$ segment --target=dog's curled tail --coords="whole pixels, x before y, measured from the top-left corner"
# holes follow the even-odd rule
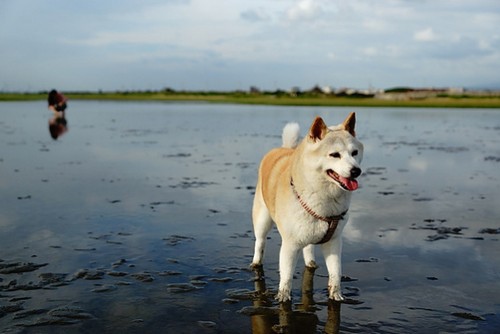
[[[298,145],[299,139],[300,128],[298,123],[287,123],[283,129],[282,138],[282,143],[283,143],[282,147],[287,148],[294,148]]]

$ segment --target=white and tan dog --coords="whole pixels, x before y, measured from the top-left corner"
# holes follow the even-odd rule
[[[261,266],[267,235],[275,221],[282,239],[279,260],[280,281],[278,293],[276,297],[281,303],[291,299],[292,280],[299,251],[303,250],[305,265],[309,267],[316,267],[314,252],[314,244],[321,244],[329,275],[328,287],[330,299],[339,301],[344,299],[341,293],[341,256],[342,242],[341,235],[348,218],[348,212],[352,192],[358,188],[357,178],[361,173],[360,165],[363,155],[363,144],[355,138],[355,114],[351,113],[342,124],[328,128],[320,116],[316,118],[310,128],[308,135],[299,143],[299,126],[295,123],[288,123],[283,130],[283,146],[272,150],[264,157],[260,165],[252,215],[256,240],[252,267]]]

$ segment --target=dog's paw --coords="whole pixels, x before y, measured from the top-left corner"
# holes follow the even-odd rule
[[[251,263],[249,267],[251,270],[255,270],[262,269],[263,267],[262,263]]]
[[[312,261],[311,261],[308,263],[306,265],[307,268],[316,269],[319,267],[313,259]]]
[[[339,284],[337,285],[329,285],[328,287],[329,295],[329,299],[331,299],[337,301],[344,301],[345,299],[341,292],[340,286]]]
[[[340,302],[345,300],[345,297],[340,293],[342,292],[333,292],[335,293],[330,293],[329,299],[330,299]]]
[[[283,303],[289,301],[291,301],[291,294],[290,290],[286,291],[279,290],[275,298],[278,302]]]
[[[250,266],[250,270],[255,273],[255,277],[254,280],[256,281],[260,280],[264,280],[265,275],[264,274],[263,264],[253,264],[253,262]]]

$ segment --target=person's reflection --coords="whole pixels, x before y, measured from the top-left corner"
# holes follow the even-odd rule
[[[53,116],[49,120],[49,130],[51,137],[55,140],[66,132],[68,131],[67,121],[66,118],[65,111],[67,107],[67,98],[63,94],[59,92],[52,88],[48,95],[48,108],[53,112]]]
[[[52,118],[49,119],[49,131],[52,138],[52,139],[56,140],[61,136],[68,131],[68,126],[64,111],[62,112],[56,112],[54,113]]]
[[[315,269],[306,267],[304,271],[302,283],[302,294],[301,303],[297,305],[295,311],[291,302],[281,303],[278,309],[272,307],[272,297],[266,287],[263,269],[259,266],[253,269],[256,275],[255,281],[256,297],[253,302],[255,313],[251,316],[252,328],[252,332],[256,334],[271,333],[316,333],[319,321],[315,311],[318,310],[313,299],[313,281]],[[330,300],[328,302],[328,318],[324,329],[326,333],[337,334],[339,333],[341,303]]]

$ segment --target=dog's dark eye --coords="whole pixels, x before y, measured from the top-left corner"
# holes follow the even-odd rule
[[[358,150],[354,150],[352,153],[352,156],[357,156],[358,154]]]
[[[340,153],[336,152],[332,153],[329,155],[334,158],[341,158],[341,157]]]

